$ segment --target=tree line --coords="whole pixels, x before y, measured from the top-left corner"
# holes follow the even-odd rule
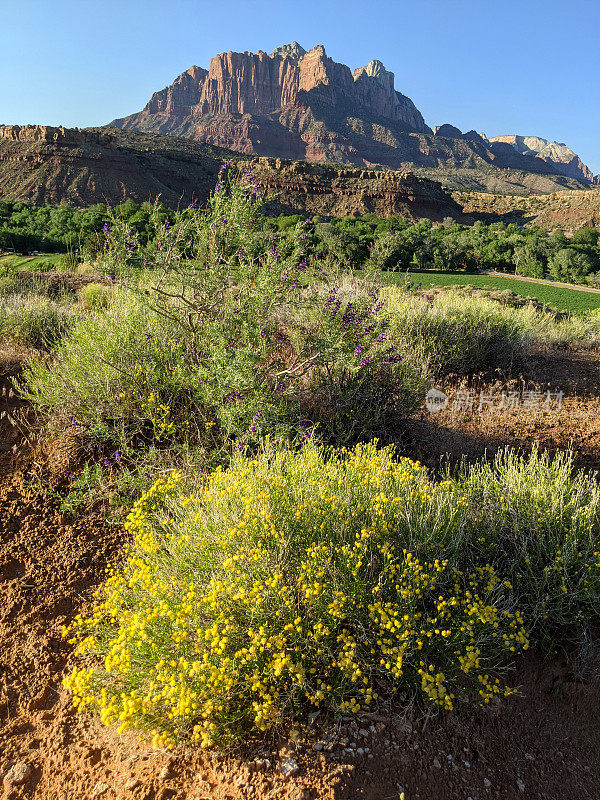
[[[600,285],[600,261],[599,230],[585,226],[568,237],[561,231],[549,232],[539,227],[521,228],[513,224],[476,222],[470,227],[448,219],[439,225],[425,219],[416,222],[400,217],[380,218],[373,214],[368,215],[328,220],[314,215],[306,229],[308,250],[313,256],[333,259],[348,267],[359,269],[376,251],[379,255],[382,269],[406,271],[428,269],[451,271],[473,271],[491,269],[532,277]],[[101,203],[82,210],[64,205],[39,207],[20,202],[0,200],[0,248],[26,254],[35,250],[47,253],[75,251],[83,257],[94,261],[104,249],[104,227],[115,216],[124,219],[139,241],[149,245],[156,235],[155,220],[151,221],[152,204],[130,200],[110,209]],[[284,237],[305,215],[261,217],[262,233]],[[173,220],[178,213],[158,204],[161,218]]]

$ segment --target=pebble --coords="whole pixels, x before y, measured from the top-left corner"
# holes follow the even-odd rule
[[[161,781],[164,781],[168,779],[170,775],[170,764],[165,764],[160,771],[158,776]]]
[[[441,768],[441,764],[438,758],[437,757],[433,759],[433,766],[439,769]]]
[[[491,782],[488,778],[484,778],[483,783],[485,788],[489,789],[491,786]]]
[[[284,760],[280,765],[279,769],[282,774],[287,777],[294,775],[298,773],[300,768],[297,762],[293,758],[289,757]]]
[[[363,728],[360,728],[358,732],[359,736],[360,736],[363,738],[365,738],[369,736],[369,731]]]
[[[289,791],[286,796],[292,800],[309,800],[311,794],[309,789],[300,787],[298,786]]]
[[[91,798],[95,798],[98,797],[104,793],[109,789],[108,785],[100,781],[94,785],[91,794]]]
[[[522,793],[526,792],[525,791],[525,784],[521,778],[517,779],[517,786]]]
[[[140,785],[140,781],[132,777],[127,780],[125,784],[125,788],[130,791],[134,790]]]
[[[315,742],[312,747],[312,749],[316,751],[320,751],[323,750],[323,744],[319,742]]]
[[[32,770],[29,764],[22,762],[16,762],[10,769],[4,778],[4,782],[7,784],[18,785],[25,783],[31,775]]]

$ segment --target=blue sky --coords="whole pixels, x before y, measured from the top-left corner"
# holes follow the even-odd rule
[[[431,126],[449,121],[463,130],[474,128],[491,136],[510,132],[565,141],[596,173],[600,173],[600,0],[503,0],[370,0],[211,0],[0,0],[0,123],[36,123],[82,127],[101,124],[141,109],[153,91],[161,89],[192,64],[208,67],[211,55],[228,50],[272,51],[277,45],[297,40],[307,49],[323,43],[329,56],[353,69],[377,57],[396,75],[396,88],[413,100]]]

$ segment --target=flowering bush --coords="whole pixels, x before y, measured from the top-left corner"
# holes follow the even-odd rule
[[[321,265],[311,265],[304,256],[305,221],[283,233],[267,238],[255,226],[259,205],[250,173],[235,181],[225,166],[207,210],[188,208],[167,218],[158,205],[151,216],[156,232],[143,247],[125,221],[115,218],[106,227],[108,244],[104,265],[111,280],[118,285],[105,312],[84,320],[55,353],[54,364],[36,363],[27,371],[28,396],[37,403],[76,421],[79,430],[115,438],[121,450],[158,441],[228,450],[255,445],[265,435],[289,440],[309,436],[313,431],[325,441],[343,445],[376,435],[385,437],[389,419],[415,406],[426,387],[423,372],[407,348],[392,339],[377,285],[372,281],[354,281],[346,288],[339,279],[327,285]]]
[[[216,469],[206,484],[186,485],[179,474],[158,481],[135,505],[126,523],[133,538],[122,567],[115,568],[98,594],[98,606],[89,618],[78,617],[67,633],[86,662],[66,680],[78,707],[97,709],[104,722],[151,733],[155,744],[170,745],[185,739],[207,746],[232,740],[251,729],[264,730],[313,708],[356,713],[401,689],[419,694],[427,701],[450,710],[458,699],[473,693],[483,702],[511,691],[490,674],[504,655],[528,647],[522,616],[504,602],[510,588],[487,563],[463,571],[456,567],[466,499],[451,481],[434,484],[421,465],[370,445],[335,454],[307,445],[299,452],[266,452],[254,461],[239,457],[228,470]]]

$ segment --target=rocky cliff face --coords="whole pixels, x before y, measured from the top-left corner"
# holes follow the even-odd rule
[[[407,130],[425,132],[429,130],[418,110],[409,99],[395,90],[393,73],[386,71],[380,61],[371,61],[367,66],[353,71],[328,57],[323,46],[319,45],[307,52],[295,42],[276,49],[270,56],[266,52],[222,53],[212,59],[208,70],[193,66],[177,78],[172,85],[154,94],[142,112],[119,121],[119,127],[135,127],[152,115],[179,116],[181,125],[187,117],[188,124],[205,115],[252,115],[264,117],[292,108],[307,110],[315,105],[342,113],[384,117],[402,125]]]
[[[243,173],[250,167],[267,201],[268,210],[277,213],[318,213],[324,216],[355,215],[371,211],[383,216],[398,214],[414,218],[426,216],[437,220],[449,216],[461,219],[461,208],[437,183],[408,174],[379,170],[368,170],[265,158],[242,161],[238,154],[184,139],[137,132],[100,129],[79,130],[38,126],[0,126],[0,196],[37,204],[57,204],[63,202],[78,206],[100,203],[116,204],[130,197],[139,202],[159,197],[166,204],[174,207],[190,202],[194,197],[204,204],[213,188],[222,160],[231,159]]]
[[[251,170],[256,182],[267,201],[267,209],[273,213],[304,213],[317,214],[327,217],[360,215],[371,212],[383,217],[397,215],[415,219],[425,217],[438,221],[448,217],[465,222],[472,221],[468,216],[463,215],[461,206],[436,182],[407,173],[397,171],[342,168],[331,165],[319,165],[302,162],[290,162],[272,158],[261,157],[246,161],[240,161],[237,166],[240,171]]]
[[[532,194],[525,196],[502,194],[466,192],[455,192],[453,196],[466,212],[486,222],[502,221],[523,226],[539,226],[548,230],[560,230],[570,234],[582,227],[591,226],[600,228],[600,189],[586,189],[582,190],[557,192],[549,194]]]
[[[394,169],[435,171],[431,176],[439,180],[446,172],[454,186],[489,188],[493,190],[526,190],[553,191],[564,188],[579,188],[590,181],[590,171],[571,160],[554,159],[530,148],[519,150],[503,141],[489,141],[475,131],[464,133],[447,123],[431,132],[413,102],[395,89],[393,74],[377,59],[353,71],[328,57],[322,44],[307,51],[296,42],[276,48],[270,55],[265,52],[223,53],[212,58],[208,70],[194,65],[163,90],[155,93],[142,111],[110,123],[115,127],[175,135],[252,155],[356,165],[369,168],[379,166]]]
[[[430,132],[418,110],[410,99],[395,90],[394,75],[376,60],[354,71],[328,57],[323,46],[319,45],[307,52],[296,42],[276,49],[273,53],[223,53],[212,58],[208,71],[195,65],[178,77],[172,85],[154,94],[142,112],[112,122],[111,126],[182,136],[236,150],[243,153],[359,164],[388,163],[390,152],[385,140],[411,132],[426,134]]]
[[[536,157],[551,165],[559,173],[591,184],[600,184],[600,176],[594,176],[591,170],[585,165],[574,151],[562,143],[552,142],[536,136],[504,135],[502,136],[490,137],[489,142],[494,143],[501,143],[509,145],[517,152],[522,155]]]
[[[0,197],[37,204],[51,204],[68,203],[79,207],[99,203],[116,204],[130,197],[139,202],[160,197],[165,204],[175,206],[195,198],[205,202],[214,184],[223,157],[230,157],[230,153],[198,143],[147,134],[101,129],[78,130],[43,126],[0,126]]]
[[[51,143],[58,146],[78,144],[108,144],[111,136],[103,130],[84,130],[38,125],[0,125],[0,140],[27,143]]]

